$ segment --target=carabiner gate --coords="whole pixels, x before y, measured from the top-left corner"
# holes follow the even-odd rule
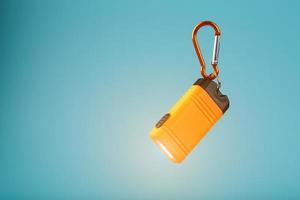
[[[218,60],[220,43],[220,37],[221,33],[219,27],[214,23],[210,21],[202,21],[194,27],[192,34],[192,39],[194,47],[200,63],[201,67],[201,73],[204,78],[207,78],[211,80],[215,79],[218,75],[219,73],[219,69],[217,65],[218,64]],[[203,57],[199,46],[197,40],[197,33],[200,28],[204,26],[211,26],[215,31],[215,36],[213,54],[211,64],[214,70],[214,72],[208,75],[207,75],[206,71],[206,67],[205,62]]]

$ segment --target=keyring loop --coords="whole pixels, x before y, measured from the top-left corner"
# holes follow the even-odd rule
[[[211,80],[215,79],[218,76],[219,72],[218,63],[218,59],[220,43],[220,37],[221,33],[219,28],[214,22],[208,21],[203,21],[201,22],[195,26],[192,32],[192,39],[195,50],[201,66],[201,73],[204,78],[207,78]],[[203,57],[199,46],[197,40],[197,33],[200,28],[204,26],[210,26],[214,29],[215,33],[214,47],[213,51],[213,55],[211,64],[214,70],[214,72],[208,75],[207,75],[206,71],[206,67],[205,62]]]

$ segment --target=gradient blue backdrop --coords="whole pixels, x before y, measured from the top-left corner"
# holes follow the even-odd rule
[[[51,199],[56,198],[155,199],[300,199],[300,148],[299,103],[300,97],[298,88],[300,68],[298,62],[300,47],[299,3],[295,1],[189,1],[1,1],[0,8],[1,31],[0,58],[0,198],[36,198]],[[192,27],[202,20],[213,20],[220,26],[222,33],[219,63],[223,82],[223,92],[230,97],[231,107],[221,120],[181,165],[172,165],[149,139],[149,132],[154,124],[177,100],[199,76],[199,66],[191,41]],[[208,64],[211,56],[213,41],[213,31],[208,28],[199,32],[199,41]]]

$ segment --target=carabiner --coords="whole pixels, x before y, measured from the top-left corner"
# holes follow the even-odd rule
[[[194,27],[192,34],[192,39],[194,47],[200,63],[201,67],[201,73],[204,78],[207,78],[211,80],[215,79],[218,75],[219,73],[219,69],[217,65],[218,64],[218,60],[220,43],[220,37],[221,33],[219,27],[214,23],[210,21],[202,21]],[[215,33],[214,47],[213,51],[213,55],[211,64],[214,70],[214,72],[208,75],[207,75],[206,71],[206,67],[205,62],[202,55],[200,48],[197,41],[197,37],[196,36],[199,29],[204,26],[210,26],[214,29]]]

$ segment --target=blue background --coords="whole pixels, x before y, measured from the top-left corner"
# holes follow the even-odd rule
[[[1,1],[0,12],[1,28],[0,67],[0,198],[52,198],[161,199],[300,199],[300,160],[299,91],[298,86],[300,69],[298,62],[300,47],[299,3],[295,1],[244,1],[37,1]],[[212,20],[220,26],[222,33],[219,63],[222,82],[222,91],[230,97],[231,107],[216,125],[191,154],[181,165],[172,164],[149,139],[149,132],[157,121],[184,93],[199,76],[199,66],[191,41],[191,30],[200,20]],[[213,31],[208,27],[199,32],[198,37],[207,65],[210,61],[213,43]]]

